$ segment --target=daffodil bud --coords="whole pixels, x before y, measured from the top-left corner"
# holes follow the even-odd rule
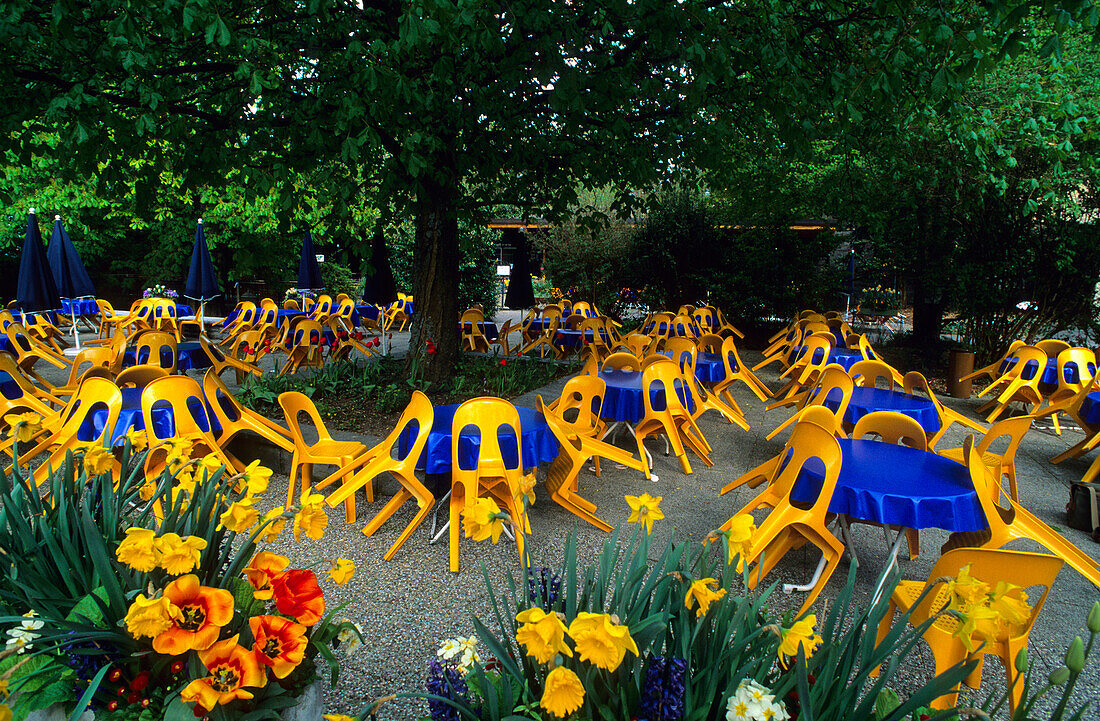
[[[1018,672],[1024,673],[1028,670],[1029,664],[1026,648],[1022,648],[1015,657],[1015,667]]]
[[[1078,635],[1071,643],[1067,651],[1065,659],[1066,666],[1074,673],[1080,673],[1084,668],[1085,662],[1083,641]]]
[[[1100,601],[1095,602],[1088,615],[1087,620],[1087,627],[1091,633],[1100,633]]]
[[[1066,683],[1070,676],[1070,669],[1064,666],[1049,674],[1051,675],[1047,678],[1051,684],[1056,686],[1060,686]]]

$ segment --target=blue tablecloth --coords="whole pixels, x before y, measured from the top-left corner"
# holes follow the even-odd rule
[[[843,459],[835,491],[828,510],[862,520],[917,529],[940,528],[955,532],[979,531],[988,527],[966,467],[943,457],[904,446],[863,439],[839,439]],[[816,498],[821,486],[823,471],[819,463],[817,469],[804,468],[791,494],[793,500],[810,503]]]
[[[685,324],[670,322],[668,335],[670,337],[697,337],[702,334],[700,329],[697,323],[693,323],[686,327]],[[644,326],[642,330],[643,334],[648,335],[651,333],[655,325],[654,323],[649,323]]]
[[[358,325],[362,319],[367,319],[377,321],[380,316],[380,311],[376,306],[369,304],[360,304],[355,306],[355,310],[352,317],[353,324]]]
[[[577,347],[582,345],[582,330],[577,330],[559,329],[556,333],[554,339],[554,344],[565,347]],[[606,331],[601,330],[600,334],[606,344],[611,345],[611,339]],[[593,337],[593,332],[591,330],[583,332],[585,338],[587,342],[591,342]]]
[[[37,316],[44,315],[49,322],[54,325],[57,325],[58,319],[56,311],[51,310],[49,311],[36,311],[28,312],[27,315],[32,321]],[[23,313],[17,310],[10,310],[15,321],[22,323],[24,322]]]
[[[697,353],[695,373],[697,379],[702,382],[712,383],[720,381],[725,378],[725,369],[720,354],[705,352]],[[673,356],[672,351],[664,351],[661,353],[667,357],[672,358]]]
[[[433,424],[423,452],[415,467],[430,474],[449,473],[452,467],[452,421],[459,404],[435,406]],[[530,408],[517,407],[520,420],[523,461],[525,467],[532,468],[541,463],[553,461],[559,453],[559,444],[540,413]],[[459,442],[460,464],[463,468],[473,468],[480,449],[480,438],[473,432],[461,434]],[[516,443],[514,435],[501,435],[500,444],[507,464],[514,465],[516,461]],[[399,437],[397,446],[399,458],[408,454],[415,439],[415,432],[410,429]]]
[[[1095,425],[1100,425],[1100,392],[1092,392],[1087,395],[1082,404],[1080,412],[1082,417],[1087,423]]]
[[[487,340],[492,341],[497,340],[499,333],[497,326],[491,322],[478,322],[477,324]],[[463,332],[463,324],[460,322],[459,327],[460,333]]]
[[[857,386],[853,390],[844,421],[854,426],[864,416],[875,411],[895,411],[914,418],[928,434],[939,430],[940,422],[936,408],[931,400],[897,391],[876,388]],[[839,401],[831,398],[825,401],[824,405],[835,412],[839,406]]]
[[[194,341],[180,342],[177,346],[178,357],[177,370],[183,371],[207,368],[213,365],[211,360],[201,346],[200,342]],[[137,357],[136,348],[130,348],[125,351],[123,366],[128,367],[140,364],[145,364],[149,362],[148,353],[144,351],[141,357]],[[171,367],[170,348],[164,347],[161,350],[161,358],[160,365],[164,367]]]
[[[280,328],[290,318],[298,317],[306,315],[306,312],[301,310],[287,309],[280,308],[277,312],[276,323]],[[221,325],[224,329],[232,324],[240,315],[241,311],[237,310],[233,310],[223,321]],[[258,308],[256,312],[262,312]]]
[[[10,354],[14,357],[18,356],[9,339],[5,336],[0,336],[0,351],[6,352]]]
[[[841,347],[833,347],[829,352],[828,362],[840,364],[847,372],[856,362],[864,359],[862,353],[858,350],[851,350]],[[799,345],[793,347],[788,357],[788,362],[793,363],[803,351],[804,346]]]
[[[599,373],[599,377],[605,381],[606,389],[601,416],[606,419],[634,423],[639,422],[645,414],[641,371],[604,370]],[[651,404],[655,410],[663,410],[666,406],[664,395],[659,385],[651,389]],[[693,410],[694,406],[684,387],[677,382],[677,394],[686,406]]]
[[[142,388],[125,388],[120,390],[122,397],[122,406],[117,423],[111,434],[112,445],[123,445],[125,433],[131,429],[142,430],[146,429],[141,407]],[[77,432],[78,440],[88,441],[93,440],[101,434],[108,415],[106,407],[95,409]],[[155,407],[151,413],[155,427],[155,435],[162,439],[174,436],[174,419],[171,409],[167,407]],[[204,398],[203,411],[206,415],[195,413],[199,427],[208,432],[212,424],[215,432],[220,432],[221,427],[207,406]]]
[[[83,298],[77,299],[62,299],[60,312],[65,315],[96,315],[100,312],[95,299]]]

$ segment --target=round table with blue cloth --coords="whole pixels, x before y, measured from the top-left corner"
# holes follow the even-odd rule
[[[449,474],[452,467],[452,424],[455,412],[460,404],[434,406],[434,421],[423,452],[415,467],[429,474]],[[541,463],[553,461],[558,455],[560,446],[542,415],[533,409],[517,406],[520,422],[523,464],[525,468],[533,468]],[[475,432],[461,433],[459,441],[460,464],[473,467],[480,448],[480,439]],[[514,435],[508,434],[500,436],[500,443],[505,462],[511,467],[516,461],[516,444]],[[415,439],[415,430],[409,429],[399,437],[397,445],[399,457],[404,457],[409,451]]]
[[[281,308],[277,310],[276,325],[280,328],[288,319],[307,315],[306,311]],[[241,310],[234,310],[222,321],[221,326],[225,328],[232,324],[239,316]]]
[[[956,462],[929,452],[869,439],[839,439],[843,461],[828,511],[860,520],[915,529],[938,528],[954,532],[971,532],[984,530],[988,527],[967,468]],[[814,470],[812,459],[802,471],[791,493],[792,500],[812,504],[820,490],[824,470],[820,465]]]
[[[576,347],[582,345],[582,331],[578,330],[560,329],[555,334],[554,343],[564,347]],[[608,333],[601,329],[600,334],[606,344],[610,345],[611,339]],[[591,342],[593,337],[593,330],[583,331],[584,337],[587,342]]]
[[[60,312],[65,315],[91,316],[99,314],[99,309],[95,299],[87,298],[66,299],[61,299],[61,305]]]
[[[830,349],[828,363],[836,363],[840,365],[847,371],[857,362],[864,359],[861,351],[834,346]],[[804,347],[800,345],[793,347],[787,361],[791,363],[797,360]]]
[[[200,342],[194,341],[188,341],[177,344],[177,353],[178,357],[177,366],[178,371],[196,370],[211,367],[213,363],[202,347]],[[143,352],[142,357],[138,357],[135,348],[128,348],[125,353],[123,363],[124,367],[130,367],[136,365],[149,363],[148,352]],[[164,367],[171,367],[170,347],[162,347],[160,365]]]
[[[111,433],[112,445],[119,446],[124,445],[124,435],[130,430],[146,430],[141,405],[142,388],[124,388],[120,390],[122,397],[122,405],[117,423]],[[93,410],[89,417],[77,432],[77,439],[84,441],[94,440],[101,434],[108,415],[107,409],[102,407]],[[168,406],[152,409],[152,418],[155,425],[155,434],[159,439],[175,436],[173,411]],[[208,401],[204,398],[204,410],[206,417],[196,416],[199,427],[209,432],[212,424],[214,433],[221,432],[221,426],[207,406]]]
[[[1095,425],[1100,425],[1100,391],[1088,393],[1081,406],[1080,411],[1081,416],[1087,423]]]
[[[378,320],[380,316],[380,311],[378,307],[370,304],[359,304],[355,306],[352,316],[352,321],[353,325],[358,325],[362,319],[366,319],[374,321]]]
[[[695,375],[700,382],[714,383],[725,379],[725,368],[720,354],[707,352],[699,352],[696,357]],[[673,355],[671,351],[663,351],[662,354],[672,359]]]
[[[601,414],[602,418],[617,421],[623,421],[633,424],[639,422],[645,415],[642,380],[643,374],[639,371],[609,370],[600,371],[599,377],[605,381],[606,389]],[[660,385],[655,385],[651,390],[651,404],[655,410],[662,410],[667,406]],[[683,403],[690,409],[695,409],[692,400],[687,394],[686,389],[678,380],[676,387],[677,393]]]
[[[895,411],[911,417],[919,423],[926,433],[934,433],[940,429],[939,415],[934,403],[929,399],[901,392],[879,388],[856,386],[852,391],[851,397],[843,421],[854,426],[863,416],[876,411]],[[823,404],[835,412],[839,406],[839,400],[830,396]]]

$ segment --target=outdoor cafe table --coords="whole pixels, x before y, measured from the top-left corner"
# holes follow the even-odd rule
[[[966,466],[930,452],[868,439],[838,439],[843,460],[828,511],[850,518],[890,526],[915,529],[938,528],[954,532],[971,532],[985,530],[988,526]],[[791,493],[791,500],[812,504],[820,492],[824,469],[814,469],[808,465],[802,471]],[[888,565],[893,563],[904,534],[899,532],[887,559]]]
[[[177,371],[184,371],[201,369],[211,367],[213,363],[199,342],[193,341],[188,341],[177,344]],[[130,367],[135,365],[149,363],[148,354],[143,354],[142,358],[137,358],[136,348],[128,348],[125,353],[123,363],[124,367]],[[164,367],[171,367],[170,347],[164,345],[161,349],[160,365]]]
[[[276,326],[281,327],[285,323],[287,319],[306,315],[306,312],[301,310],[281,308],[277,310]],[[234,322],[240,314],[241,310],[233,310],[222,322],[222,327],[226,328]]]
[[[1046,361],[1040,381],[1040,385],[1053,386],[1058,386],[1058,379],[1057,358],[1051,358]],[[1075,384],[1080,382],[1079,370],[1075,364],[1065,365],[1065,378],[1068,383]],[[1019,359],[1015,357],[1011,357],[1001,362],[999,371],[1002,375],[1010,370]],[[1035,376],[1036,370],[1034,362],[1029,362],[1023,371],[1022,376],[1024,380],[1030,380]],[[1089,369],[1095,373],[1095,366]]]
[[[582,345],[582,331],[565,329],[560,328],[555,334],[554,342],[559,345],[566,347],[576,347]],[[601,329],[600,334],[606,344],[611,344],[611,339],[608,333]],[[587,342],[591,342],[593,337],[591,330],[583,331],[584,338]]]
[[[895,411],[915,419],[927,433],[934,433],[940,429],[939,415],[934,403],[929,399],[901,392],[879,388],[857,386],[853,388],[847,410],[843,419],[844,423],[854,426],[863,416],[876,411]],[[824,405],[834,412],[839,408],[839,400],[831,397],[825,400]]]
[[[830,349],[828,363],[836,363],[840,365],[847,371],[857,362],[864,359],[861,351],[857,350],[834,346]],[[804,346],[799,345],[793,347],[787,361],[792,363],[798,359],[803,350]]]
[[[700,382],[714,383],[725,379],[725,367],[721,355],[716,353],[704,352],[698,352],[696,358],[695,376]],[[672,359],[674,354],[670,351],[661,351],[662,355]]]
[[[121,388],[122,404],[118,420],[111,434],[112,445],[123,445],[124,435],[130,430],[145,430],[145,424],[141,406],[141,397],[143,388]],[[77,433],[78,440],[89,441],[99,437],[108,416],[107,408],[100,408],[93,411]],[[172,410],[167,406],[152,409],[152,418],[156,428],[156,437],[167,438],[174,436],[174,418]],[[204,400],[205,419],[200,414],[196,419],[201,429],[208,431],[211,423],[215,433],[220,432],[221,426],[207,406],[208,401]]]
[[[600,371],[599,376],[607,384],[601,413],[601,417],[609,420],[637,424],[645,415],[643,396],[642,371],[609,370]],[[665,406],[665,399],[659,385],[651,388],[651,403],[655,410],[663,410]],[[691,398],[687,396],[683,386],[677,384],[677,393],[682,401],[692,410],[693,406]]]
[[[98,315],[99,309],[95,299],[87,298],[81,298],[71,299],[65,298],[61,300],[60,313],[67,316],[75,315],[80,316],[91,316]]]
[[[452,429],[454,414],[460,404],[434,406],[434,421],[423,452],[415,467],[429,474],[449,474],[452,467]],[[532,468],[541,463],[553,461],[559,453],[559,444],[542,415],[533,409],[517,406],[520,422],[523,461],[525,468]],[[461,433],[459,440],[460,465],[473,468],[480,449],[480,439],[475,431]],[[514,435],[509,433],[500,435],[501,448],[506,464],[515,465],[517,444]],[[409,428],[397,439],[398,456],[403,457],[409,452],[415,440],[416,430]]]
[[[1090,392],[1083,401],[1080,410],[1081,417],[1089,424],[1100,425],[1100,392]]]

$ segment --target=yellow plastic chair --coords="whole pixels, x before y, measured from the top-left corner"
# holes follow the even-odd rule
[[[225,466],[232,466],[231,461],[218,444],[213,434],[209,413],[201,387],[195,379],[185,375],[172,375],[152,381],[145,386],[141,394],[142,414],[150,449],[145,461],[145,478],[159,477],[164,468],[166,452],[156,447],[168,441],[182,439],[192,442],[191,458],[199,458],[213,453]],[[172,421],[170,432],[154,423],[154,412],[165,408],[171,413]]]
[[[601,370],[634,371],[641,371],[641,363],[637,356],[630,352],[620,352],[609,354],[603,361]]]
[[[721,327],[716,314],[712,307],[708,306],[702,308],[698,308],[693,311],[691,315],[694,322],[702,334],[717,334]]]
[[[581,340],[582,346],[593,351],[600,360],[612,353],[607,341],[608,336],[605,321],[595,317],[583,319],[577,328],[581,333]]]
[[[992,476],[973,446],[973,436],[968,436],[963,445],[964,462],[967,466],[989,528],[981,531],[953,533],[941,549],[942,554],[959,547],[978,547],[996,549],[1018,539],[1028,539],[1037,543],[1062,559],[1100,589],[1100,562],[1086,554],[1015,501],[1007,497],[1007,507],[999,505],[998,501],[1002,496],[999,483]]]
[[[200,336],[199,340],[201,347],[211,362],[213,371],[220,376],[225,370],[233,369],[238,385],[242,382],[245,373],[258,377],[262,376],[263,371],[255,365],[225,354],[204,336]]]
[[[238,303],[234,310],[237,314],[233,321],[227,325],[224,329],[226,336],[231,337],[240,331],[242,325],[247,324],[251,325],[257,309],[257,305],[250,301],[243,301]]]
[[[1100,427],[1087,421],[1083,412],[1083,405],[1088,399],[1089,394],[1100,390],[1100,372],[1092,380],[1085,384],[1073,398],[1064,399],[1032,413],[1034,417],[1038,418],[1059,413],[1063,413],[1071,417],[1086,435],[1083,439],[1069,448],[1051,459],[1052,463],[1057,464],[1069,458],[1077,457],[1090,451],[1100,443]]]
[[[336,466],[336,470],[318,483],[318,487],[326,487],[338,479],[349,484],[354,474],[365,466],[370,459],[368,447],[356,441],[337,441],[331,437],[312,401],[306,395],[293,391],[281,393],[278,400],[294,445],[289,474],[287,506],[295,504],[295,489],[300,477],[300,495],[303,499],[309,494],[313,479],[312,472],[314,464]],[[316,430],[317,440],[311,443],[306,440],[298,416],[304,412]],[[355,495],[351,493],[344,498],[346,521],[350,524],[356,520]],[[368,479],[356,487],[364,487],[368,503],[373,501],[373,485]]]
[[[57,469],[65,458],[68,451],[78,452],[93,446],[109,445],[112,432],[116,426],[122,405],[121,393],[111,380],[98,377],[91,377],[82,382],[80,386],[49,432],[38,438],[34,445],[20,454],[18,462],[23,465],[41,453],[48,452],[49,457],[32,472],[35,482],[38,486],[47,479],[50,469]],[[98,434],[87,440],[80,440],[77,433],[82,429],[93,430],[92,414],[106,412],[106,417]],[[117,478],[118,467],[114,469]]]
[[[644,357],[648,354],[648,350],[653,341],[649,336],[639,333],[631,333],[624,337],[621,344],[615,349],[616,351],[623,350],[634,354],[636,358],[640,359]]]
[[[320,294],[309,310],[309,317],[313,320],[324,325],[332,311],[333,301],[330,295],[324,294]]]
[[[38,341],[28,334],[26,328],[18,322],[12,322],[5,328],[4,332],[15,355],[16,362],[20,370],[44,387],[53,387],[33,369],[40,360],[59,368],[68,370],[69,364],[66,359],[47,346]]]
[[[1017,402],[1037,408],[1043,403],[1043,396],[1039,386],[1048,358],[1043,351],[1033,346],[1024,346],[1017,347],[1013,354],[1017,360],[999,379],[978,394],[979,398],[991,391],[997,391],[1000,395],[979,409],[979,413],[992,409],[986,419],[991,424],[1008,408],[1008,403]],[[1029,380],[1023,376],[1028,372],[1034,372]],[[1028,370],[1028,364],[1032,364],[1032,371]]]
[[[67,345],[64,340],[64,333],[51,322],[45,313],[24,314],[24,325],[28,334],[37,341],[58,354],[62,354],[64,349]]]
[[[686,393],[690,392],[677,364],[662,356],[657,356],[657,361],[647,365],[643,362],[642,392],[644,407],[644,416],[634,429],[639,452],[646,478],[650,478],[650,471],[643,442],[649,435],[662,435],[666,437],[676,455],[685,474],[692,474],[691,467],[686,455],[685,446],[690,449],[709,466],[713,465],[709,458],[707,450],[708,446],[702,433],[680,396],[679,387]],[[664,398],[664,409],[655,411],[653,404],[654,391]]]
[[[837,436],[839,425],[830,410],[823,406],[813,406],[800,411],[798,419],[794,422],[791,436],[786,443],[780,453],[746,472],[726,485],[720,490],[719,495],[724,495],[741,486],[755,488],[765,482],[772,483],[782,466],[783,459],[788,457],[791,447],[800,442],[798,429],[805,424],[815,425]],[[772,502],[763,501],[765,505],[774,506],[778,499]],[[841,432],[840,437],[844,437]]]
[[[150,299],[150,306],[151,310],[148,320],[151,329],[171,335],[177,343],[181,340],[180,331],[177,319],[177,311],[175,301],[163,298]]]
[[[481,397],[466,401],[455,411],[452,428],[452,489],[449,507],[450,571],[457,573],[459,569],[458,547],[461,513],[481,496],[492,497],[511,519],[521,566],[526,568],[527,562],[524,552],[524,534],[531,531],[522,500],[517,502],[516,495],[521,493],[524,470],[521,427],[518,412],[512,404],[498,398]],[[464,468],[459,454],[461,431],[471,426],[476,428],[480,440],[478,454],[472,469]],[[514,436],[516,445],[515,464],[509,464],[505,459],[500,443],[500,432]]]
[[[649,319],[643,327],[649,326],[649,330],[647,334],[651,340],[648,348],[649,352],[658,347],[667,339],[672,329],[672,323],[674,318],[673,314],[666,312],[652,313]]]
[[[392,330],[394,324],[398,324],[398,330],[403,331],[411,319],[405,311],[405,303],[400,300],[392,304],[386,310],[384,314],[384,330]]]
[[[141,364],[123,370],[113,379],[115,384],[120,388],[143,388],[153,381],[170,375],[167,370],[157,365]]]
[[[532,341],[539,335],[532,325],[534,321],[539,320],[540,314],[536,308],[531,308],[520,321],[519,326],[523,340],[523,345]]]
[[[355,312],[355,302],[345,297],[343,300],[337,299],[335,310],[325,319],[324,324],[335,332],[342,331],[349,334],[354,331],[354,325],[352,319]]]
[[[317,301],[311,297],[303,295],[301,299],[301,310],[307,313],[309,313]]]
[[[460,320],[462,350],[483,353],[488,353],[490,344],[478,323],[484,322],[484,315],[482,311],[475,309],[469,309],[462,314]]]
[[[142,333],[134,344],[136,363],[140,365],[154,365],[162,367],[170,373],[176,373],[178,365],[178,348],[175,335],[162,331],[147,331]],[[165,364],[164,349],[168,349],[168,365]]]
[[[120,324],[125,322],[126,318],[118,314],[113,307],[108,301],[97,298],[96,302],[99,312],[98,338],[102,339],[109,338],[118,330]]]
[[[410,499],[415,499],[419,510],[384,555],[384,560],[390,560],[399,548],[420,525],[434,506],[435,497],[415,476],[415,466],[423,451],[433,424],[434,410],[429,399],[419,391],[414,391],[411,400],[399,419],[393,431],[382,441],[364,454],[368,458],[355,475],[326,499],[331,508],[347,500],[362,486],[372,483],[374,478],[388,472],[401,484],[401,488],[371,520],[363,529],[363,533],[369,537],[387,520]],[[417,434],[406,456],[399,459],[392,458],[400,435],[407,432]]]
[[[1003,374],[1000,369],[1003,363],[1013,357],[1015,350],[1021,346],[1025,345],[1023,340],[1015,340],[1009,346],[1004,355],[992,363],[984,367],[978,369],[958,379],[960,381],[972,380],[982,376],[985,376],[992,380],[994,380]]]
[[[818,334],[805,337],[803,341],[802,349],[788,368],[780,376],[780,380],[791,375],[791,380],[774,395],[778,398],[789,398],[795,395],[803,388],[814,384],[822,371],[830,362],[829,354],[832,348],[832,334]]]
[[[854,428],[851,437],[857,439],[869,435],[877,436],[884,442],[895,445],[900,444],[923,451],[928,451],[926,433],[919,423],[914,419],[901,413],[890,411],[876,411],[867,414],[858,420]]]
[[[737,381],[742,381],[763,403],[773,396],[767,387],[749,368],[740,358],[733,338],[709,334],[699,338],[698,347],[700,351],[716,353],[722,358],[725,373],[724,378],[713,385],[712,390],[734,409],[738,407],[730,391],[732,384]]]
[[[68,396],[75,392],[82,378],[87,370],[92,367],[102,367],[109,370],[116,360],[115,356],[109,347],[98,346],[81,349],[73,359],[69,374],[65,384],[61,386],[57,386],[49,389],[50,393],[55,396]]]
[[[189,330],[194,330],[196,337],[204,335],[206,331],[204,322],[205,302],[200,302],[193,317],[186,320],[182,319],[178,320],[178,326],[181,337],[184,337]]]
[[[499,330],[497,339],[492,343],[501,349],[502,355],[509,356],[518,353],[522,345],[522,331],[521,327],[512,325],[511,319],[507,319]],[[520,333],[520,341],[514,345],[510,337],[514,333]]]
[[[300,368],[307,367],[319,368],[323,366],[324,358],[319,342],[323,336],[322,325],[313,319],[300,319],[290,330],[290,335],[293,340],[286,362],[279,372],[280,376],[297,372]]]
[[[906,612],[912,610],[907,622],[916,627],[931,621],[923,635],[932,650],[936,677],[969,658],[978,658],[979,664],[966,680],[968,686],[977,688],[981,681],[982,661],[986,655],[993,654],[999,657],[1005,669],[1010,696],[1009,716],[1013,716],[1022,699],[1023,685],[1015,668],[1015,660],[1020,651],[1027,649],[1029,634],[1064,562],[1055,556],[1006,550],[976,549],[957,549],[944,553],[936,562],[926,582],[901,580],[891,595],[888,609],[879,624],[876,645],[881,643],[888,635],[896,611]],[[955,636],[960,622],[958,618],[942,611],[950,600],[946,586],[941,583],[941,579],[957,577],[964,567],[969,567],[969,575],[994,587],[1001,580],[1026,589],[1041,585],[1043,589],[1034,605],[1023,629],[1017,634],[987,640],[972,653],[968,652],[960,639]],[[958,685],[932,702],[931,707],[938,710],[952,709],[957,705]],[[1035,598],[1034,592],[1028,594],[1029,601]]]
[[[975,451],[1000,485],[1002,477],[1008,476],[1010,487],[1010,496],[1014,501],[1018,501],[1017,480],[1015,464],[1015,455],[1025,435],[1030,428],[1033,417],[1026,415],[1007,419],[997,422],[987,431],[975,449]],[[963,447],[940,450],[938,454],[961,463],[965,463]],[[999,453],[990,450],[991,446],[1001,439],[1005,440],[1005,450]]]
[[[561,447],[560,453],[548,468],[545,485],[553,500],[567,510],[606,532],[610,532],[612,527],[596,515],[596,505],[578,495],[579,474],[590,460],[595,462],[595,474],[599,477],[599,459],[604,458],[636,470],[642,470],[642,463],[624,450],[598,439],[603,425],[599,421],[597,409],[593,424],[591,409],[592,404],[602,407],[602,396],[603,382],[597,378],[592,378],[594,388],[602,389],[600,395],[587,395],[588,404],[581,401],[581,408],[589,411],[578,415],[578,421],[568,422],[559,413],[546,407],[540,395],[536,399],[536,408],[543,415]],[[586,415],[590,416],[587,420],[581,421]]]
[[[915,395],[919,392],[929,398],[935,407],[939,418],[939,429],[928,437],[928,449],[934,449],[936,444],[944,435],[950,426],[956,423],[963,425],[970,429],[985,433],[989,429],[976,421],[969,418],[961,413],[942,404],[930,387],[926,378],[920,373],[916,371],[910,371],[903,378],[902,386],[905,393]]]
[[[772,483],[722,525],[722,530],[728,530],[736,516],[776,502],[771,511],[754,533],[751,549],[743,560],[747,567],[748,588],[752,589],[778,564],[787,551],[812,542],[822,553],[825,565],[817,583],[809,593],[797,615],[802,615],[811,607],[837,567],[844,551],[844,545],[827,527],[829,516],[828,510],[841,467],[842,453],[836,438],[825,429],[810,423],[798,425],[799,434],[792,433],[789,458]],[[819,495],[808,509],[791,504],[790,495],[803,468],[812,458],[824,466],[825,473]]]
[[[725,316],[721,309],[715,306],[706,306],[712,310],[717,318],[719,327],[718,332],[719,335],[730,333],[737,336],[739,338],[744,339],[744,334],[731,323]]]
[[[710,392],[699,382],[696,373],[697,351],[693,342],[686,338],[670,338],[667,342],[667,347],[673,354],[672,359],[678,363],[686,387],[691,394],[693,410],[692,417],[697,420],[706,410],[714,410],[724,417],[729,423],[738,425],[745,430],[751,430],[748,423],[739,407],[732,407],[723,402],[717,395]],[[712,447],[701,437],[708,452],[712,452]]]
[[[842,428],[854,385],[844,368],[838,364],[830,364],[823,371],[816,386],[806,390],[806,395],[799,399],[800,411],[809,407],[823,405],[827,399],[837,399],[839,405],[835,413],[837,426]],[[790,424],[798,422],[799,414],[797,413],[781,424],[767,436],[768,441],[773,438]],[[784,402],[778,401],[768,406],[764,410],[769,410]]]
[[[676,337],[694,339],[699,336],[698,328],[692,315],[688,313],[680,313],[673,318],[670,330],[669,337]]]
[[[301,310],[301,309],[296,299],[288,299],[283,301],[283,308],[287,310]]]
[[[1096,374],[1097,359],[1093,351],[1086,348],[1077,347],[1064,349],[1057,354],[1057,372],[1058,388],[1046,398],[1047,404],[1052,405],[1074,398],[1084,386],[1088,384]],[[1056,434],[1061,435],[1061,430],[1057,412],[1051,414]],[[1069,381],[1067,376],[1071,370],[1075,372],[1078,380],[1074,382]]]
[[[895,386],[901,386],[904,381],[903,376],[895,369],[883,361],[879,360],[861,360],[853,364],[849,369],[849,374],[853,379],[856,386],[885,388],[889,390],[894,390]]]
[[[1062,352],[1070,348],[1070,344],[1064,340],[1054,339],[1046,339],[1036,342],[1034,345],[1045,352],[1049,358],[1056,358]]]
[[[554,341],[556,335],[561,325],[561,311],[556,307],[549,307],[543,311],[542,319],[547,323],[543,325],[540,333],[534,336],[533,340],[526,344],[520,352],[524,355],[532,352],[537,348],[539,352],[540,358],[544,357],[547,348],[553,353],[554,357],[560,359],[564,354]]]
[[[216,433],[216,441],[239,472],[247,466],[228,450],[229,445],[236,436],[243,431],[248,431],[257,435],[285,452],[293,454],[295,446],[289,430],[260,414],[240,404],[230,389],[219,376],[215,367],[207,370],[203,377],[202,389],[209,410],[222,429]]]

